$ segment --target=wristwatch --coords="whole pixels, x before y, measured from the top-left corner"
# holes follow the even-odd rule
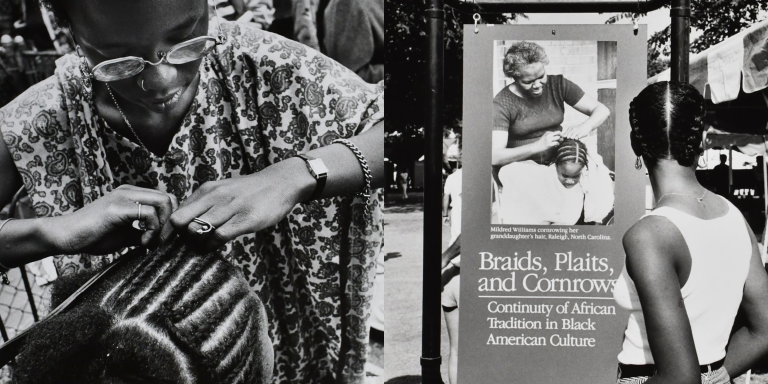
[[[324,189],[326,182],[328,170],[322,159],[315,158],[304,154],[299,154],[298,157],[305,161],[307,168],[310,173],[316,180],[316,185],[314,190],[308,201],[316,200],[321,194]]]

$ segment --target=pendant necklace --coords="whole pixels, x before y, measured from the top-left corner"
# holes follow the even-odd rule
[[[705,190],[701,197],[698,197],[686,194],[680,193],[675,193],[673,192],[667,193],[661,196],[657,201],[657,203],[661,201],[664,197],[671,195],[674,195],[683,196],[695,199],[700,203],[703,203],[704,198],[708,192],[707,188]]]
[[[146,145],[142,142],[137,134],[131,125],[127,118],[118,104],[115,97],[112,92],[108,84],[105,84],[106,87],[115,105],[130,131],[136,139],[139,145],[145,150],[149,151]]]

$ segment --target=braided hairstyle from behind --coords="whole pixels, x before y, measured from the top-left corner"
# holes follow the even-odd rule
[[[566,162],[578,163],[588,167],[588,154],[586,145],[582,141],[575,139],[565,139],[559,144],[554,160],[554,164],[568,163]]]
[[[659,159],[676,160],[679,165],[686,167],[694,166],[698,156],[702,154],[702,137],[704,129],[705,102],[701,94],[692,85],[676,82],[659,82],[647,86],[630,104],[630,124],[632,128],[630,135],[632,148],[635,154],[642,157],[647,164],[654,165]]]

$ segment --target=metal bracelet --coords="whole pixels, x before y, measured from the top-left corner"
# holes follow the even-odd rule
[[[371,192],[371,185],[372,175],[370,169],[366,160],[359,148],[347,139],[340,138],[333,141],[332,144],[337,144],[335,143],[343,144],[351,150],[357,159],[363,171],[365,182],[364,190],[355,194],[355,196],[360,197],[366,200],[365,211],[366,216],[370,214],[369,204],[367,200],[370,198]]]

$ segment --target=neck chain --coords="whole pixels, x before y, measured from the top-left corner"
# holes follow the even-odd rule
[[[683,196],[696,199],[699,203],[702,203],[704,198],[708,192],[707,188],[705,190],[701,197],[698,197],[681,193],[675,193],[673,192],[667,193],[661,196],[657,201],[658,202],[659,202],[665,197],[670,195],[674,195]]]
[[[143,148],[148,151],[147,147],[141,140],[133,128],[117,102],[115,97],[112,92],[108,84],[105,84],[106,87],[114,103],[126,124],[129,129],[136,139],[139,145]]]

